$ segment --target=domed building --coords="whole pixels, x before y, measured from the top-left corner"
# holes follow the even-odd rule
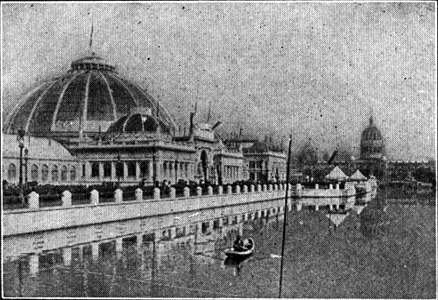
[[[387,168],[386,161],[385,145],[383,137],[380,131],[374,123],[373,116],[370,115],[369,124],[363,131],[361,135],[360,148],[360,158],[352,162],[353,169],[359,169],[364,175],[368,177],[372,175],[377,176],[380,180],[384,176]]]
[[[3,127],[3,132],[9,137],[4,140],[12,144],[7,146],[17,150],[15,154],[6,158],[11,161],[4,165],[11,166],[11,170],[3,168],[3,175],[10,183],[17,183],[17,161],[19,157],[18,144],[13,142],[18,131],[25,132],[27,137],[37,138],[40,143],[56,145],[70,154],[67,160],[65,155],[58,158],[48,157],[44,166],[37,163],[33,158],[51,154],[41,152],[37,157],[28,147],[21,143],[28,150],[23,172],[39,183],[58,184],[99,184],[103,182],[118,182],[125,185],[143,183],[148,185],[160,182],[175,183],[181,180],[218,182],[219,175],[232,168],[235,172],[224,177],[224,183],[242,179],[243,154],[227,148],[213,131],[214,127],[193,123],[194,112],[191,116],[192,127],[188,135],[176,136],[176,124],[165,108],[148,93],[137,85],[119,75],[115,67],[94,54],[74,61],[70,70],[64,75],[44,83],[26,95],[10,113]],[[75,170],[72,176],[47,176],[47,172],[54,174],[65,167]],[[34,173],[30,176],[27,166],[35,164]],[[35,174],[44,170],[44,174]]]
[[[363,160],[371,160],[375,159],[379,160],[383,158],[385,154],[385,147],[383,138],[381,133],[379,129],[375,126],[373,121],[373,117],[371,115],[369,122],[369,126],[363,131],[361,136],[360,151],[360,158]]]
[[[71,69],[64,75],[44,83],[25,96],[22,100],[13,110],[5,122],[5,133],[12,133],[21,128],[33,136],[44,137],[50,137],[62,142],[67,143],[86,137],[93,137],[102,131],[106,131],[111,125],[122,117],[130,113],[133,108],[141,107],[150,109],[152,114],[158,118],[162,124],[170,130],[175,130],[175,124],[169,113],[152,96],[132,82],[125,79],[118,74],[115,67],[94,54],[71,62]]]

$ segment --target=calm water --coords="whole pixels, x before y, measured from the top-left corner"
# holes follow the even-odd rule
[[[116,251],[116,242],[108,239],[99,245],[98,256],[93,255],[92,245],[70,245],[71,253],[66,259],[62,249],[44,252],[39,255],[19,255],[20,249],[4,251],[3,288],[4,296],[43,297],[53,296],[86,297],[278,297],[283,218],[282,214],[274,213],[269,216],[252,220],[208,230],[195,227],[192,232],[173,239],[163,239],[156,241],[145,236],[140,242],[135,236],[124,238],[121,251]],[[356,206],[348,215],[329,214],[323,209],[316,211],[304,207],[300,212],[293,209],[288,212],[283,277],[283,297],[294,298],[436,298],[435,243],[435,195],[401,194],[394,192],[382,192],[366,206]],[[230,246],[238,232],[255,240],[256,250],[253,256],[240,263],[226,260],[222,250]]]

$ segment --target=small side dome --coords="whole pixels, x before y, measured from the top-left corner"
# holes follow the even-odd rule
[[[124,116],[111,125],[107,131],[107,134],[126,133],[158,133],[156,132],[171,134],[171,129],[165,123],[158,118],[152,116],[150,109],[144,108],[137,108],[128,115]]]

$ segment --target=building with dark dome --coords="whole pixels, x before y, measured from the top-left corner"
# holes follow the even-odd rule
[[[360,146],[360,159],[365,160],[378,160],[382,159],[385,155],[385,146],[383,138],[381,133],[379,129],[375,126],[373,121],[373,117],[371,115],[369,122],[369,126],[362,132]]]
[[[21,128],[33,136],[54,138],[65,143],[69,143],[85,137],[94,137],[100,132],[105,132],[111,125],[122,117],[130,113],[133,108],[141,107],[150,109],[151,113],[170,131],[175,130],[175,124],[172,118],[165,108],[161,105],[149,94],[134,83],[125,79],[117,73],[115,67],[94,54],[90,56],[71,62],[71,69],[64,75],[46,82],[29,93],[22,100],[13,110],[7,119],[4,128],[5,133],[12,133]]]
[[[93,53],[92,55],[73,61],[70,70],[63,76],[47,81],[26,95],[10,113],[3,127],[9,150],[7,156],[3,155],[3,176],[10,184],[19,182],[17,174],[20,167],[18,143],[14,143],[15,136],[20,128],[25,131],[29,143],[21,143],[25,149],[26,157],[23,163],[24,181],[35,181],[39,183],[60,184],[99,184],[105,182],[118,182],[125,185],[142,183],[148,185],[155,184],[160,182],[173,183],[180,181],[203,181],[227,183],[242,179],[244,162],[242,151],[230,148],[223,144],[220,138],[214,131],[215,126],[207,124],[196,124],[194,120],[195,112],[190,115],[191,126],[190,133],[176,136],[176,124],[166,109],[147,92],[134,83],[125,79],[117,73],[116,68]],[[58,158],[49,153],[31,153],[39,148],[31,142],[36,141],[45,147],[56,146],[63,155]]]

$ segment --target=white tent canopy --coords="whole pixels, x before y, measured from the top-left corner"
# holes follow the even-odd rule
[[[355,180],[367,180],[367,177],[362,174],[358,168],[350,177],[350,179]]]
[[[344,180],[348,179],[348,176],[337,166],[335,166],[330,173],[325,176],[326,179],[335,180]]]

